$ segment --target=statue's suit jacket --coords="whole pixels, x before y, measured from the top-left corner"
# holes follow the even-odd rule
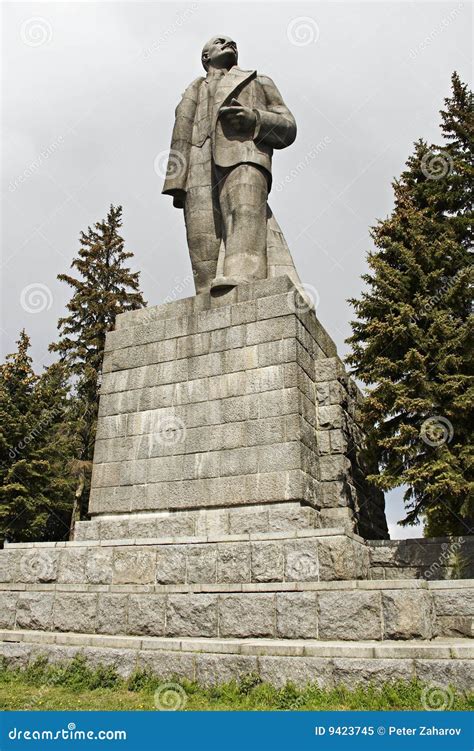
[[[271,165],[273,149],[283,148],[291,144],[296,136],[296,123],[272,80],[266,76],[258,75],[255,70],[246,71],[234,66],[219,80],[210,109],[207,88],[207,80],[201,76],[189,85],[176,109],[176,116],[171,145],[170,163],[162,192],[174,196],[174,206],[182,207],[181,191],[186,191],[188,175],[192,161],[192,155],[195,148],[201,148],[209,137],[211,141],[211,152],[214,163],[220,167],[231,167],[243,163],[253,163],[266,170],[271,184]],[[241,105],[253,109],[257,116],[257,122],[253,136],[232,133],[228,131],[219,118],[219,109],[230,104],[232,99],[237,99]]]

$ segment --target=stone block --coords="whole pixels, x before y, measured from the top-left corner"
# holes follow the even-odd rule
[[[275,635],[275,603],[273,594],[252,594],[223,595],[219,596],[219,628],[220,636],[227,637],[271,637]]]
[[[231,306],[231,323],[233,326],[250,322],[257,320],[257,302],[255,299],[254,301],[238,303]]]
[[[457,589],[453,590],[448,589],[444,590],[432,590],[436,613],[443,616],[474,616],[474,589]]]
[[[52,629],[53,617],[54,594],[45,592],[23,592],[18,596],[16,619],[16,627],[22,629],[39,630],[43,631]]]
[[[364,579],[368,578],[369,566],[369,552],[365,544],[343,536],[321,537],[318,543],[319,575],[321,580],[337,580]]]
[[[28,665],[32,650],[31,644],[13,643],[0,643],[0,654],[10,669],[17,670],[24,670]]]
[[[111,634],[123,634],[128,632],[128,596],[119,594],[99,594],[98,598],[97,611],[96,630],[98,633]]]
[[[86,562],[88,555],[88,548],[66,548],[60,551],[58,582],[63,583],[83,583],[85,579],[85,572]]]
[[[308,538],[306,539],[286,543],[285,548],[285,581],[319,581],[319,575],[318,543],[315,539]]]
[[[114,551],[113,570],[113,584],[147,584],[155,582],[156,564],[156,551],[150,549],[142,548],[129,549],[125,548],[119,548]]]
[[[470,638],[474,637],[474,616],[451,615],[449,616],[437,616],[436,623],[438,630],[438,635],[449,637],[464,636]]]
[[[218,654],[198,654],[196,657],[196,681],[201,685],[206,686],[227,683],[233,680],[237,681],[250,673],[256,674],[258,670],[257,658],[252,656],[234,655]]]
[[[187,557],[187,579],[188,583],[202,583],[200,582],[212,583],[216,581],[217,567],[217,547],[209,545],[191,545],[186,547]]]
[[[15,592],[0,592],[0,628],[5,629],[10,629],[14,628],[17,603],[19,595]]]
[[[472,674],[472,661],[460,659],[448,660],[431,660],[415,659],[415,671],[417,679],[428,686],[439,687],[446,694],[442,697],[446,701],[445,708],[450,710],[452,703],[450,686],[455,686],[459,691],[467,693],[472,692],[473,685]],[[439,708],[439,704],[435,704],[435,709]]]
[[[195,532],[196,536],[221,536],[229,533],[229,524],[228,517],[229,513],[227,509],[204,509],[196,512],[195,525]]]
[[[422,591],[391,590],[382,594],[384,629],[384,639],[410,639],[417,638],[430,639],[436,635],[435,618],[433,600],[430,594]]]
[[[316,684],[323,689],[331,688],[333,684],[333,669],[331,661],[323,658],[311,657],[293,657],[263,656],[259,658],[260,676],[263,681],[280,688],[291,682],[295,686],[302,688],[309,684]]]
[[[139,669],[146,670],[157,676],[167,680],[175,678],[186,678],[190,681],[195,681],[195,657],[193,654],[169,651],[155,650],[143,650],[138,653],[137,660],[137,665]]]
[[[403,659],[378,659],[372,658],[368,659],[358,658],[334,658],[333,663],[333,676],[335,686],[343,685],[350,689],[355,689],[358,685],[366,688],[369,684],[379,688],[385,684],[401,681],[408,682],[415,677],[413,660]]]
[[[191,536],[195,534],[195,521],[193,517],[185,513],[174,513],[157,517],[157,535],[160,537],[183,536],[191,535]]]
[[[343,481],[348,477],[350,477],[351,465],[350,461],[346,456],[339,454],[334,455],[321,456],[319,461],[320,471],[320,477],[321,481]]]
[[[128,627],[129,633],[133,634],[153,636],[163,636],[165,628],[165,596],[157,594],[131,594],[129,600],[129,608]]]
[[[20,559],[21,551],[2,549],[0,556],[0,583],[8,583],[12,581],[18,581],[18,574],[19,576],[18,568]]]
[[[24,583],[48,583],[56,581],[58,574],[58,552],[53,549],[36,548],[32,549],[21,550],[16,562],[16,581]]]
[[[232,509],[229,514],[229,534],[247,534],[251,532],[265,532],[269,530],[268,511],[264,506],[254,506],[253,508],[245,509]]]
[[[189,636],[212,637],[217,635],[217,596],[208,594],[177,594],[167,596],[166,636]]]
[[[352,641],[377,639],[382,639],[381,610],[381,602],[380,593],[358,591],[352,592],[339,591],[335,592],[319,592],[319,638],[327,640],[348,640]]]
[[[320,406],[318,410],[318,420],[319,428],[330,430],[343,428],[345,425],[345,419],[344,412],[341,406],[337,405],[330,406]]]
[[[256,542],[251,545],[251,553],[252,581],[259,582],[282,581],[284,572],[284,565],[285,563],[283,549],[280,543],[268,542]]]
[[[345,370],[342,361],[336,357],[325,357],[327,358],[322,358],[316,361],[315,366],[315,380],[324,382],[334,380],[345,374]]]
[[[113,553],[112,549],[91,547],[87,549],[88,551],[86,562],[85,575],[85,581],[90,584],[108,584],[112,582],[112,563]]]
[[[171,546],[167,545],[162,547],[158,547],[156,553],[157,557],[156,562],[156,582],[159,584],[174,584],[186,582],[186,546]]]
[[[217,581],[222,583],[226,582],[230,583],[247,582],[251,581],[251,572],[250,547],[248,543],[225,543],[218,546],[217,573]]]
[[[53,616],[54,624],[54,628],[59,631],[68,631],[77,632],[94,633],[96,628],[97,601],[99,595],[96,594],[62,593],[56,597]]]
[[[276,595],[276,633],[277,637],[289,639],[313,639],[317,638],[318,628],[318,605],[316,592],[299,592],[297,593],[280,593]]]
[[[133,674],[136,669],[137,663],[136,651],[129,649],[117,649],[92,647],[88,646],[81,650],[88,664],[91,668],[96,669],[100,666],[113,667],[120,677],[127,678]]]

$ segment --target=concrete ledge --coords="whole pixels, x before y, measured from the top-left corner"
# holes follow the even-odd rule
[[[375,580],[371,581],[357,580],[329,581],[299,581],[240,583],[230,582],[217,584],[213,583],[175,584],[151,584],[147,585],[137,584],[94,584],[76,583],[72,584],[60,583],[0,583],[0,592],[26,591],[39,592],[121,592],[140,593],[145,592],[170,593],[241,592],[269,592],[320,591],[405,591],[409,592],[419,590],[453,592],[474,591],[474,580],[443,580],[439,582],[429,582],[422,580]]]
[[[69,645],[84,646],[98,646],[108,648],[131,648],[135,649],[181,651],[265,655],[273,654],[288,655],[293,654],[313,656],[368,657],[389,658],[407,656],[429,659],[474,659],[474,644],[467,639],[437,639],[426,643],[415,640],[406,642],[390,641],[381,644],[377,642],[348,642],[342,641],[320,642],[308,640],[251,639],[160,638],[156,637],[121,636],[117,637],[108,635],[67,633],[15,630],[0,630],[0,642],[27,642],[43,644],[62,644],[67,638]]]
[[[13,543],[5,542],[4,549],[23,549],[77,547],[94,547],[98,545],[105,547],[130,546],[136,545],[145,546],[184,544],[195,544],[237,542],[250,540],[254,541],[263,540],[280,540],[296,538],[328,537],[341,535],[357,541],[361,543],[365,543],[362,537],[343,528],[315,528],[313,529],[264,532],[252,533],[198,536],[150,537],[122,539],[124,538],[102,540],[95,542],[90,540],[61,542],[47,542]]]

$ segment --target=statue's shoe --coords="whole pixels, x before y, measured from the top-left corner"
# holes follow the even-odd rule
[[[248,284],[251,280],[245,277],[229,276],[219,276],[214,279],[211,283],[210,288],[212,292],[217,292],[222,293],[228,291],[233,288],[241,284]]]

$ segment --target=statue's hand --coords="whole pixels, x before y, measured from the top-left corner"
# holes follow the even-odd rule
[[[251,133],[256,127],[257,117],[254,111],[250,108],[239,105],[233,105],[220,108],[219,117],[222,119],[223,123],[239,133]]]

